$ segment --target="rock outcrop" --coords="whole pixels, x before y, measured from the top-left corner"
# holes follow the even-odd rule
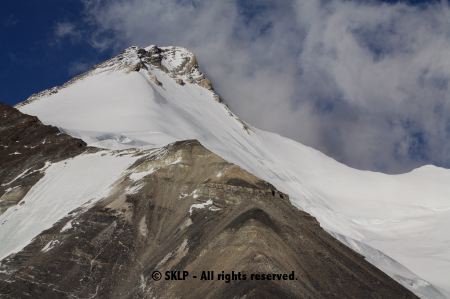
[[[55,127],[43,125],[37,117],[26,115],[13,108],[6,105],[0,104],[0,211],[0,215],[9,207],[18,203],[28,191],[43,175],[46,168],[50,163],[60,161],[77,155],[86,150],[86,144],[82,140],[76,139],[62,133]]]

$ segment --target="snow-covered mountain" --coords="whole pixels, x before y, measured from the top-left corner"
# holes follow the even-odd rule
[[[416,294],[425,298],[450,298],[450,213],[450,170],[429,166],[422,167],[401,175],[392,175],[352,169],[311,148],[284,137],[252,127],[235,116],[215,92],[210,82],[199,69],[194,55],[184,48],[151,46],[145,48],[131,47],[121,54],[63,85],[32,96],[17,107],[21,112],[36,116],[46,124],[57,126],[61,131],[85,141],[90,146],[116,150],[137,148],[144,150],[162,147],[175,141],[195,139],[216,154],[275,186],[279,190],[289,195],[293,205],[315,216],[324,229]],[[123,164],[117,162],[116,177],[134,161],[132,152],[128,161],[122,154]],[[87,158],[78,165],[89,165],[91,161]],[[109,151],[105,158],[104,164],[108,164]],[[95,190],[95,186],[86,187]]]
[[[316,219],[294,207],[287,196],[267,183],[212,153],[195,140],[179,141],[159,149],[146,150],[140,149],[114,151],[88,147],[81,141],[60,133],[56,128],[43,125],[35,118],[0,103],[0,163],[0,204],[6,203],[10,206],[0,217],[0,298],[266,298],[413,298],[417,297],[322,229]],[[181,269],[191,274],[184,280],[158,279],[153,273]],[[287,280],[251,280],[250,273],[286,275]],[[208,280],[201,279],[202,271],[217,271],[215,276],[207,274]],[[231,277],[219,279],[217,273],[225,272]]]

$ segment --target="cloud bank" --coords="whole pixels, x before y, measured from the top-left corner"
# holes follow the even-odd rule
[[[203,69],[212,80],[216,89],[242,119],[258,127],[276,132],[317,148],[341,161],[358,168],[396,172],[406,171],[418,165],[432,163],[443,166],[450,166],[450,14],[447,2],[436,2],[426,5],[390,4],[374,1],[262,0],[85,0],[86,22],[91,29],[90,42],[97,49],[120,49],[133,44],[144,46],[151,44],[184,46],[195,52]]]

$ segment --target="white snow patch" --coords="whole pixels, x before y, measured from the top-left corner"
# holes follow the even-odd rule
[[[41,251],[43,252],[47,252],[51,250],[53,248],[61,242],[58,240],[53,240],[49,242],[43,247]]]
[[[151,174],[157,169],[152,168],[146,171],[138,172],[134,172],[131,174],[130,174],[129,178],[134,181],[138,181],[142,179],[146,176]]]
[[[72,220],[69,220],[62,228],[60,231],[60,232],[64,232],[68,230],[72,229]]]
[[[2,186],[6,186],[12,184],[12,183],[20,178],[24,177],[28,172],[31,168],[29,168],[25,170],[15,177],[15,178],[8,182],[1,185]]]
[[[16,186],[12,187],[8,187],[6,190],[5,188],[5,194],[9,193],[15,189],[18,188],[22,187],[20,186]]]
[[[144,237],[146,237],[148,234],[148,228],[146,222],[146,218],[145,216],[143,217],[142,218],[139,223],[139,233]]]
[[[143,274],[141,274],[140,277],[140,288],[141,292],[146,293],[147,287],[147,283],[145,278]]]
[[[156,268],[160,268],[163,265],[173,256],[173,252],[169,252],[156,266]]]
[[[48,168],[52,163],[50,161],[46,161],[43,167],[35,171],[42,171]]]
[[[177,249],[175,252],[170,252],[156,265],[156,269],[160,268],[170,260],[168,259],[174,258],[174,259],[179,261],[180,260],[186,255],[189,249],[188,244],[188,240],[186,239],[184,239],[182,243]]]
[[[5,269],[0,269],[0,273],[2,274],[11,275],[12,273],[12,271]],[[0,265],[1,267],[1,263]]]
[[[118,155],[107,152],[99,152],[97,153],[80,155],[72,159],[65,160],[51,165],[46,171],[44,177],[35,184],[23,199],[24,204],[10,208],[0,215],[0,239],[2,244],[0,248],[0,260],[12,253],[18,252],[44,230],[49,228],[56,222],[64,217],[71,211],[87,203],[91,204],[108,195],[110,187],[137,158],[130,155]]]
[[[39,145],[29,146],[26,145],[23,147],[32,149],[37,147]]]
[[[183,230],[187,228],[188,227],[193,224],[193,223],[191,218],[187,218],[180,226],[179,228],[181,229],[179,230]]]
[[[192,204],[190,207],[189,212],[191,216],[193,211],[195,209],[203,209],[213,204],[213,202],[210,198],[209,200],[203,203],[197,204]]]
[[[42,168],[35,170],[31,171],[33,172],[27,173],[29,172],[31,168],[29,168],[25,170],[13,179],[6,183],[0,185],[2,186],[6,186],[11,184],[17,180],[21,178],[25,177],[39,171],[42,171],[48,168],[51,164],[51,162],[47,161],[46,161],[44,166]]]
[[[125,189],[125,193],[130,195],[138,193],[140,190],[141,189],[143,188],[144,184],[139,184],[132,186],[128,187]]]
[[[179,157],[177,159],[169,163],[169,165],[174,165],[179,163],[183,160],[181,159],[183,158]]]
[[[13,155],[20,155],[21,153],[17,151],[14,152],[9,154],[10,156]]]

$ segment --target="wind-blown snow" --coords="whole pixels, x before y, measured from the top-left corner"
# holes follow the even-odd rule
[[[420,296],[439,299],[440,293],[450,297],[450,189],[450,170],[429,166],[419,168],[409,173],[392,175],[352,169],[313,149],[279,135],[252,128],[248,132],[225,106],[215,101],[213,92],[194,84],[179,85],[165,72],[149,66],[149,71],[142,69],[138,72],[115,71],[95,73],[66,87],[54,94],[46,95],[21,107],[22,112],[37,116],[45,123],[55,125],[72,135],[81,138],[91,145],[109,148],[160,147],[177,140],[197,139],[205,146],[225,159],[239,165],[259,177],[268,181],[289,195],[293,204],[315,216],[324,228],[369,259],[373,263]],[[150,77],[151,72],[163,85],[159,87]],[[180,63],[177,56],[171,61],[166,59],[165,63]],[[374,251],[382,257],[373,258]]]
[[[132,155],[118,155],[106,151],[90,154],[85,154],[53,164],[46,169],[44,177],[37,182],[18,205],[10,208],[0,215],[0,260],[11,254],[19,251],[32,241],[32,239],[61,219],[73,210],[83,205],[91,204],[108,195],[110,187],[137,158]],[[51,249],[51,243],[46,249]]]

